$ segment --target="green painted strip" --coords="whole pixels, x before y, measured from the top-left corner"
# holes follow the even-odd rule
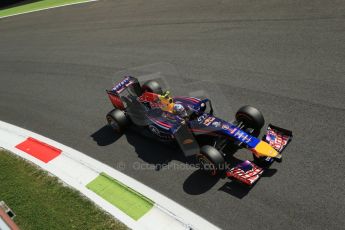
[[[67,4],[78,3],[87,2],[90,0],[41,0],[35,2],[21,5],[13,6],[13,7],[0,10],[0,17],[4,17],[13,15],[18,14],[45,9],[47,8],[61,6]]]
[[[149,211],[153,206],[154,202],[149,199],[141,194],[123,184],[104,173],[101,173],[98,177],[89,183],[86,187],[100,196],[121,210],[135,220],[137,220]]]

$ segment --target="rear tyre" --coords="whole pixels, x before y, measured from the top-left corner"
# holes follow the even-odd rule
[[[208,172],[213,176],[221,174],[225,171],[225,161],[223,155],[215,148],[211,146],[207,145],[204,146],[200,148],[200,154],[197,154],[196,158],[200,164],[201,169]]]
[[[108,124],[116,133],[121,134],[123,133],[125,129],[129,126],[130,122],[130,121],[127,117],[124,112],[118,109],[114,109],[107,114],[106,117]]]
[[[142,86],[142,91],[145,92],[149,92],[158,94],[162,94],[163,92],[161,87],[158,82],[152,80],[145,82]]]
[[[259,110],[254,107],[248,105],[242,107],[237,111],[236,116],[235,115],[237,121],[243,122],[246,127],[248,128],[252,128],[257,131],[261,131],[260,130],[263,126],[265,122],[263,115]]]

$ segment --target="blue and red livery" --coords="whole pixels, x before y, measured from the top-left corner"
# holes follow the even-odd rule
[[[272,125],[268,126],[266,134],[263,139],[258,139],[258,133],[263,125],[264,120],[262,114],[254,108],[249,106],[243,107],[239,110],[234,121],[230,122],[217,117],[214,115],[211,101],[207,98],[203,99],[192,97],[185,97],[181,96],[171,97],[169,93],[163,93],[158,83],[153,81],[146,83],[141,86],[139,82],[136,78],[127,75],[123,80],[115,85],[112,89],[107,91],[109,98],[115,109],[107,114],[107,119],[109,124],[117,131],[123,131],[123,127],[131,123],[147,130],[155,137],[160,140],[177,142],[187,158],[195,155],[203,168],[208,170],[214,175],[218,173],[225,173],[225,175],[248,185],[254,184],[260,177],[264,169],[262,167],[267,167],[275,160],[281,161],[281,153],[292,138],[292,132]],[[245,161],[234,167],[229,166],[231,162],[225,161],[227,153],[223,150],[228,146],[233,146],[246,148],[253,153],[256,164],[250,161]],[[176,104],[182,105],[186,112],[186,116],[175,113],[174,108]],[[207,143],[204,143],[205,138]]]

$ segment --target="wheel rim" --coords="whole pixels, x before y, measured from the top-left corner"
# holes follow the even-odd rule
[[[247,114],[242,114],[242,113],[238,115],[237,119],[242,121],[245,122],[253,123],[253,122],[252,118],[246,115]]]
[[[109,117],[107,117],[108,123],[114,130],[118,132],[119,131],[119,127],[117,123],[113,118]]]

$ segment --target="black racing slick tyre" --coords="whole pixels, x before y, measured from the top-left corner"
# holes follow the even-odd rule
[[[110,111],[106,116],[107,121],[109,126],[117,133],[122,134],[127,127],[129,126],[130,122],[129,117],[128,119],[124,112],[118,109],[113,109],[115,110]]]
[[[162,88],[161,87],[158,82],[151,80],[146,82],[142,85],[142,91],[145,92],[150,92],[158,94],[162,94],[163,92]]]
[[[195,156],[200,164],[201,169],[208,172],[213,176],[218,175],[224,172],[225,170],[225,161],[223,155],[215,148],[211,146],[207,145],[206,145],[202,147],[201,146],[200,153]]]
[[[252,128],[256,130],[260,130],[264,125],[265,121],[263,115],[259,110],[254,107],[248,105],[240,108],[237,112],[235,116],[237,121],[243,122],[246,127]]]

